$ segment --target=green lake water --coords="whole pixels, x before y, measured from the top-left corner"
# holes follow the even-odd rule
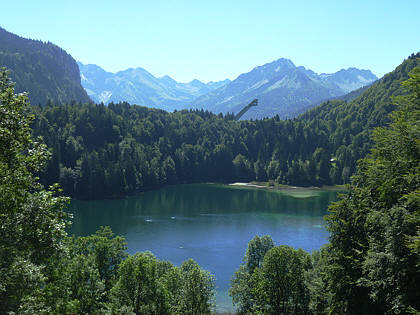
[[[171,261],[174,265],[179,265],[185,260],[192,258],[203,268],[208,270],[216,276],[217,295],[216,302],[218,312],[234,309],[228,294],[230,278],[241,263],[248,243],[256,235],[271,235],[277,245],[288,245],[311,252],[327,242],[328,233],[325,229],[323,217],[326,212],[329,203],[336,200],[338,194],[333,191],[311,190],[270,191],[213,184],[193,184],[168,186],[158,190],[143,193],[120,200],[72,201],[68,210],[74,214],[73,223],[70,233],[79,236],[85,236],[93,233],[101,226],[110,226],[115,234],[124,236],[127,241],[129,254],[148,250],[155,254],[159,259]]]

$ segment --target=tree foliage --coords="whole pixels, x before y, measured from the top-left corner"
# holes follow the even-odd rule
[[[47,165],[47,160],[51,156],[39,138],[35,142],[31,136],[30,122],[34,119],[28,113],[26,95],[15,95],[13,85],[8,77],[8,73],[2,70],[0,76],[0,158],[0,314],[175,314],[211,314],[214,302],[214,277],[203,270],[192,260],[187,261],[177,268],[168,262],[159,261],[150,253],[138,253],[132,256],[126,254],[126,243],[122,237],[115,236],[109,228],[102,228],[94,234],[86,237],[67,237],[66,230],[68,215],[63,210],[68,200],[66,197],[56,197],[57,185],[46,189],[40,184],[36,175]],[[174,163],[168,160],[168,169]]]
[[[258,309],[267,314],[308,314],[309,293],[304,278],[305,272],[312,267],[309,254],[300,249],[296,250],[288,246],[283,245],[272,248],[264,255],[264,260],[258,275],[259,281],[256,288]]]
[[[37,182],[37,178],[34,173],[39,172],[46,163],[49,156],[45,146],[31,138],[30,122],[34,118],[25,114],[27,103],[27,98],[25,94],[14,95],[14,87],[5,71],[1,69],[0,74],[0,218],[0,312],[6,312],[18,309],[25,299],[31,299],[45,280],[45,270],[50,257],[57,255],[62,247],[62,240],[65,235],[66,215],[62,210],[68,198],[54,196],[56,188],[52,187],[46,189]]]
[[[248,247],[244,259],[244,263],[240,266],[231,279],[231,286],[229,293],[235,305],[237,305],[239,313],[244,314],[251,314],[255,313],[262,314],[305,314],[309,313],[308,305],[309,303],[309,292],[305,282],[305,274],[312,266],[309,254],[300,249],[296,250],[288,246],[275,246],[270,236],[256,236],[248,243]]]
[[[391,115],[392,122],[389,127],[376,128],[373,137],[375,144],[369,157],[360,161],[358,170],[352,181],[349,193],[338,202],[330,207],[331,213],[328,218],[328,227],[331,233],[328,249],[329,255],[328,280],[332,296],[332,309],[335,313],[342,309],[351,314],[396,313],[405,313],[420,309],[420,277],[417,246],[420,221],[420,108],[420,68],[416,67],[410,74],[410,79],[403,83],[409,93],[394,98],[398,110]]]

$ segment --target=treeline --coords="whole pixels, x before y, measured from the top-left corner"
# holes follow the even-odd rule
[[[411,78],[403,83],[410,93],[394,98],[398,110],[392,114],[390,127],[376,128],[373,135],[374,145],[368,157],[360,160],[358,169],[351,181],[348,193],[330,206],[327,218],[327,228],[330,232],[329,243],[311,255],[303,251],[286,246],[276,246],[269,236],[257,237],[250,241],[242,264],[232,277],[230,293],[241,314],[420,314],[420,122],[420,67],[416,67],[411,74]]]
[[[77,104],[62,106],[32,107],[36,118],[32,125],[34,136],[41,135],[53,154],[46,172],[40,176],[44,184],[59,182],[67,195],[82,199],[94,199],[119,197],[141,190],[151,189],[167,184],[215,181],[275,181],[281,184],[305,186],[348,183],[356,168],[356,161],[367,154],[371,146],[370,133],[374,127],[389,123],[388,115],[394,108],[390,97],[404,93],[399,83],[408,78],[408,72],[418,64],[417,57],[413,55],[394,71],[386,76],[353,101],[329,101],[294,120],[281,120],[277,117],[254,121],[235,121],[233,115],[217,115],[201,110],[168,113],[164,111],[137,106],[131,106],[127,103],[111,104],[107,107],[102,104]]]

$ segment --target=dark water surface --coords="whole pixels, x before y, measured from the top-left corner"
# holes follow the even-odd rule
[[[101,226],[110,226],[115,234],[124,236],[127,241],[129,254],[148,250],[155,254],[159,259],[171,261],[174,265],[179,265],[185,260],[192,258],[216,276],[217,296],[217,311],[232,310],[232,305],[227,293],[231,277],[242,261],[248,242],[256,235],[271,235],[276,245],[288,245],[311,252],[327,242],[328,233],[325,229],[323,217],[330,202],[336,200],[337,193],[332,191],[311,190],[273,191],[244,188],[213,184],[170,185],[159,190],[146,192],[120,200],[72,201],[69,210],[74,214],[73,225],[69,233],[81,236],[85,236],[93,233]]]

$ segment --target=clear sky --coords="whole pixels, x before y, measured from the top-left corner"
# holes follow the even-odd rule
[[[183,0],[166,1],[156,0],[137,1],[83,0],[17,1],[2,1],[0,13],[0,26],[20,36],[52,42],[63,48],[77,60],[86,63],[94,63],[111,72],[133,67],[142,67],[156,76],[169,75],[182,83],[196,78],[205,82],[212,80],[233,79],[255,67],[282,57],[291,59],[297,66],[302,65],[319,73],[328,73],[352,66],[371,70],[379,77],[391,71],[409,55],[420,50],[420,0],[398,0],[307,1],[291,0],[285,1]]]

